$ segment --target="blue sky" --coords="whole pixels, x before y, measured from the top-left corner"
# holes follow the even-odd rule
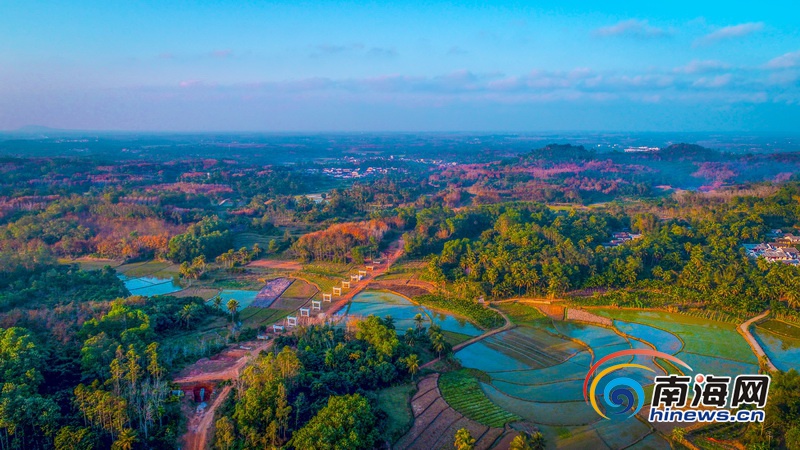
[[[715,2],[676,2],[564,1],[551,3],[402,1],[389,2],[143,1],[0,1],[0,130],[32,124],[77,129],[179,131],[541,131],[545,130],[716,131],[795,131],[800,119],[800,5],[779,1],[766,4]]]

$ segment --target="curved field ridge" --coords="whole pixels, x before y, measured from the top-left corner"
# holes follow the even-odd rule
[[[477,379],[466,371],[457,371],[443,374],[439,378],[439,388],[445,401],[454,409],[471,419],[491,427],[501,427],[509,422],[520,420],[519,416],[507,412],[490,401],[484,394]]]
[[[685,344],[676,336],[672,333],[649,325],[615,320],[613,325],[623,333],[640,340],[655,346],[656,350],[674,355],[681,351]]]
[[[438,386],[439,374],[432,374],[418,381],[418,391],[411,400],[412,409],[415,419],[411,429],[392,448],[399,450],[426,450],[444,448],[453,448],[454,435],[460,428],[466,428],[476,441],[474,448],[478,450],[486,450],[492,448],[505,436],[511,434],[502,428],[489,427],[474,421],[462,415],[447,404],[442,397]]]
[[[747,364],[757,365],[758,361],[744,337],[738,332],[736,324],[664,311],[643,310],[607,309],[592,309],[595,313],[618,320],[643,324],[672,333],[685,343],[681,353],[686,352],[737,361]],[[658,346],[658,342],[650,342],[654,345]]]

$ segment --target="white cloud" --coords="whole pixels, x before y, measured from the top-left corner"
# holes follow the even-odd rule
[[[763,30],[764,26],[764,22],[750,22],[729,26],[727,26],[714,31],[696,40],[694,45],[707,45],[722,41],[746,36]]]
[[[672,34],[667,30],[652,26],[646,20],[630,19],[622,21],[610,26],[600,28],[594,31],[594,35],[602,37],[623,36],[646,38],[663,37]]]
[[[673,72],[680,73],[690,74],[703,73],[716,72],[729,69],[730,65],[721,61],[715,60],[693,60],[684,66],[675,68]]]
[[[766,67],[772,69],[781,69],[799,67],[800,65],[800,50],[792,52],[786,53],[771,60],[767,62]]]

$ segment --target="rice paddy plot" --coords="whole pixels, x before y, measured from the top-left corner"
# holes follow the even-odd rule
[[[513,330],[514,333],[533,343],[563,361],[579,352],[583,351],[586,347],[575,342],[555,335],[544,328],[527,326],[519,326]]]
[[[567,428],[563,427],[555,427],[543,425],[539,425],[540,430],[543,434],[547,442],[552,444],[554,448],[572,450],[582,450],[587,449],[600,450],[609,448],[602,440],[597,432],[590,426],[571,427]]]
[[[615,449],[625,448],[633,443],[641,440],[654,431],[649,426],[635,418],[631,418],[624,420],[604,420],[592,426],[602,439],[610,448]]]
[[[569,401],[558,403],[544,403],[521,400],[507,395],[490,385],[481,383],[481,387],[488,398],[499,407],[522,418],[535,423],[557,426],[572,426],[592,424],[598,420],[598,416],[591,406],[587,405],[583,400],[577,401]]]
[[[551,366],[559,363],[565,359],[564,357],[560,358],[556,355],[550,354],[544,350],[536,346],[536,343],[527,340],[522,336],[515,333],[515,329],[491,336],[483,340],[483,343],[494,350],[498,351],[523,363],[530,368],[539,368]]]
[[[418,314],[422,315],[424,320],[423,325],[428,327],[429,323],[428,316],[424,314],[420,308],[414,305],[402,305],[377,303],[351,302],[346,314],[355,315],[363,315],[361,316],[375,315],[381,317],[391,316],[397,324],[402,321],[409,321],[413,322],[414,317]],[[401,329],[400,325],[395,327]]]
[[[472,336],[477,336],[483,333],[481,330],[464,318],[461,318],[424,308],[423,309],[432,320],[434,324],[438,325],[442,330]]]
[[[511,397],[533,402],[550,403],[557,403],[567,401],[583,401],[583,378],[564,381],[559,381],[548,384],[528,385],[505,382],[493,379],[492,386],[501,392]]]
[[[673,355],[679,352],[682,348],[683,344],[679,338],[673,334],[664,330],[647,325],[636,323],[617,320],[613,323],[617,329],[626,334],[650,343],[659,351]]]
[[[688,375],[699,374],[709,374],[734,377],[743,374],[757,374],[759,370],[758,365],[744,363],[728,359],[686,352],[681,352],[675,356],[682,360],[692,367],[692,372],[682,367],[680,368]]]
[[[617,334],[613,330],[603,327],[573,322],[555,322],[555,327],[559,333],[584,343],[594,348],[617,344],[621,344],[627,342],[623,337]]]
[[[530,369],[530,367],[524,363],[488,346],[481,342],[477,342],[461,349],[455,355],[464,367],[475,368],[487,372]]]
[[[643,365],[652,369],[656,370],[656,373],[662,374],[663,371],[655,365],[653,357],[647,356],[638,355],[633,357],[630,363]],[[652,350],[652,348],[646,344],[642,342],[634,340],[631,340],[630,343],[632,349],[643,350]]]
[[[387,305],[407,305],[416,306],[406,298],[390,292],[373,290],[366,290],[359,293],[352,299],[352,303],[375,303]]]
[[[753,330],[753,334],[764,350],[774,365],[780,370],[787,371],[793,368],[800,371],[800,339],[793,338],[786,336],[776,334],[756,326]]]
[[[757,329],[764,329],[775,334],[790,337],[796,339],[800,339],[800,324],[794,324],[781,320],[775,319],[771,319],[766,321],[762,322],[757,325]]]
[[[178,283],[174,277],[165,278],[150,276],[146,276],[135,278],[130,278],[124,274],[117,274],[118,278],[124,283],[131,295],[138,295],[150,297],[160,295],[167,295],[184,289]]]
[[[221,301],[221,305],[225,310],[227,303],[231,300],[236,300],[239,304],[237,311],[241,311],[251,305],[256,298],[257,291],[227,289],[223,289],[219,294]]]
[[[501,427],[507,423],[519,420],[520,417],[503,410],[489,400],[480,389],[478,379],[466,371],[462,370],[443,374],[439,377],[438,386],[444,400],[454,409],[463,415],[482,424],[492,427]]]
[[[605,357],[614,353],[625,350],[628,350],[632,348],[630,343],[626,342],[617,344],[604,346],[600,347],[596,347],[592,346],[594,354],[593,364]]]
[[[560,381],[564,381],[572,379],[578,379],[582,380],[589,368],[590,356],[587,351],[560,364],[541,369],[492,372],[489,374],[493,380],[526,385],[549,384]]]
[[[630,447],[629,446],[629,450],[667,450],[672,449],[668,441],[667,441],[657,433],[652,433],[640,441]]]
[[[661,311],[628,310],[608,309],[592,309],[597,314],[623,321],[643,324],[659,328],[674,334],[686,344],[681,351],[715,356],[750,364],[758,364],[757,359],[746,341],[736,330],[737,325],[732,323],[716,321],[705,318]]]

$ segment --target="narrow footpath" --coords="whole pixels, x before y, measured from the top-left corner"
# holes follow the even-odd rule
[[[765,312],[744,322],[739,326],[738,330],[745,338],[759,360],[759,365],[763,360],[770,371],[776,371],[778,370],[771,361],[759,343],[751,333],[750,329],[753,324],[765,318],[770,314],[770,310],[766,310]]]

